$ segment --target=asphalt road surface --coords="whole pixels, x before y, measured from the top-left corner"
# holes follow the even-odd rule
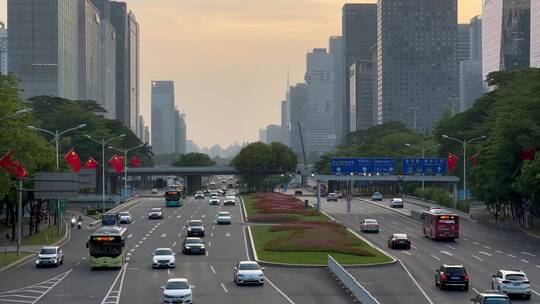
[[[316,269],[267,267],[265,271],[267,281],[264,286],[236,286],[232,280],[232,269],[237,261],[247,259],[250,253],[245,240],[245,224],[242,220],[240,205],[232,206],[209,206],[207,201],[188,199],[182,208],[165,208],[162,197],[155,198],[144,198],[143,202],[131,208],[133,223],[128,225],[128,238],[127,242],[128,262],[121,270],[91,270],[87,262],[88,249],[85,248],[85,243],[93,230],[87,227],[80,231],[73,231],[71,240],[64,246],[65,258],[64,265],[56,268],[44,268],[36,269],[32,261],[0,276],[0,303],[111,303],[161,303],[161,288],[169,277],[186,277],[194,287],[193,291],[194,303],[281,303],[353,303],[352,299],[337,283],[324,268]],[[183,255],[180,247],[186,232],[184,226],[189,219],[202,219],[206,226],[206,238],[207,256]],[[157,247],[171,247],[176,253],[176,269],[165,269],[155,270],[151,268],[151,254]],[[215,218],[218,212],[227,210],[232,213],[233,225],[221,226],[215,225]],[[147,220],[147,211],[153,207],[164,207],[164,220]]]

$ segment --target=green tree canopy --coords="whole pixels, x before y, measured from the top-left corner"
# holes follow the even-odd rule
[[[212,166],[216,165],[216,162],[211,159],[207,154],[201,153],[191,152],[193,153],[182,154],[173,164],[174,166],[179,167],[189,167],[204,166],[202,167]]]

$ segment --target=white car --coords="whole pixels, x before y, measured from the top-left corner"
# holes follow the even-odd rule
[[[390,207],[393,208],[403,208],[403,200],[400,198],[394,198],[390,200]]]
[[[216,218],[217,218],[216,221],[218,225],[229,224],[233,223],[232,222],[232,219],[229,213],[230,212],[219,212],[219,213]]]
[[[128,211],[124,211],[119,213],[119,222],[121,223],[125,223],[129,224],[133,221],[132,220],[130,213]]]
[[[163,292],[163,303],[172,304],[193,304],[192,290],[193,286],[190,285],[187,279],[183,278],[173,278],[168,280],[166,285],[161,287],[161,289]]]
[[[209,204],[212,205],[220,205],[220,200],[218,196],[211,196],[210,201],[209,199]]]
[[[492,276],[492,289],[500,291],[502,293],[510,295],[521,295],[527,299],[531,299],[531,293],[530,282],[524,272],[520,270],[499,270],[496,274]]]
[[[234,271],[233,276],[234,281],[237,285],[244,284],[255,284],[264,285],[264,274],[263,272],[264,268],[260,267],[258,263],[251,261],[239,261],[236,266],[233,270]]]
[[[152,268],[175,268],[175,260],[174,253],[171,248],[157,248],[152,255]]]
[[[158,189],[157,188],[153,188],[151,191],[152,194],[158,194]]]
[[[233,207],[236,203],[236,198],[235,196],[227,195],[224,200],[223,204],[225,205],[223,206],[229,205],[233,205]]]
[[[365,220],[364,219],[360,225],[360,228],[361,232],[373,232],[378,233],[379,231],[379,225],[376,219],[366,219]]]
[[[44,266],[54,266],[56,267],[63,264],[63,259],[64,257],[62,249],[57,246],[47,246],[42,248],[38,254],[37,258],[35,263],[37,268]]]

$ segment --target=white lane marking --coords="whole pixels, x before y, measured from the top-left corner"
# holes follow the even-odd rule
[[[216,274],[216,272],[213,266],[211,265],[210,264],[210,268],[213,274]]]
[[[210,241],[209,240],[208,246],[210,247],[212,242]]]
[[[184,226],[183,225],[182,230],[185,230],[187,228]]]
[[[447,251],[440,251],[440,253],[450,256],[453,256],[453,254]]]
[[[214,234],[212,231],[210,236],[213,237],[213,233]]]
[[[530,290],[538,296],[540,296],[540,293],[536,291],[533,289]]]
[[[207,215],[202,215],[201,218],[205,218],[206,216]]]
[[[161,235],[161,238],[165,238],[167,235],[168,234],[164,233]]]
[[[496,250],[496,253],[502,254],[505,253],[499,250]]]
[[[242,229],[244,241],[245,248],[246,258],[248,261],[251,260],[249,255],[248,248],[247,240],[246,235],[245,229],[243,226]]]
[[[151,235],[149,233],[145,235],[145,237],[149,237]]]
[[[516,256],[511,254],[508,254],[506,255],[512,258],[516,258]]]
[[[533,265],[537,268],[540,269],[540,265]]]
[[[129,252],[128,251],[127,256],[131,256],[132,254],[133,253]]]
[[[448,248],[453,250],[457,249],[455,247],[448,245],[445,246]]]
[[[179,218],[181,218],[181,215],[177,215],[176,217]]]
[[[480,243],[479,243],[475,241],[475,242],[472,243],[475,245],[480,245]]]
[[[225,293],[228,293],[228,290],[222,282],[221,284],[220,284],[223,289]]]
[[[408,228],[405,229],[411,232],[414,232],[417,231],[411,228],[406,227]]]
[[[134,252],[135,250],[133,247],[130,251],[130,252]]]
[[[473,288],[472,289],[473,291],[478,294],[479,292],[477,289]]]
[[[208,258],[209,254],[209,251],[207,249],[206,251],[206,255]]]
[[[391,222],[395,225],[398,225],[398,223],[394,221]]]
[[[117,304],[120,302],[120,298],[122,290],[123,284],[124,279],[128,264],[129,263],[126,263],[119,272],[109,289],[107,293],[101,302],[101,304]],[[120,282],[118,286],[115,291],[115,286],[120,279]]]
[[[172,246],[173,247],[175,247],[177,243],[176,241],[175,241]]]
[[[77,262],[76,264],[78,267],[81,263],[82,262]]]
[[[228,232],[224,235],[227,237],[231,237],[232,236],[230,232]]]
[[[137,248],[141,245],[137,244],[133,247]]]
[[[137,221],[133,221],[132,223],[131,221],[131,224],[135,224],[136,222]]]
[[[413,254],[408,251],[402,251],[403,253],[407,255],[412,256],[412,255]]]
[[[144,216],[139,217],[142,219],[143,219],[146,217]]]
[[[130,261],[130,257],[128,257],[127,256],[126,261]]]
[[[417,246],[411,245],[411,249],[412,248],[417,250],[419,248],[415,247]]]
[[[171,218],[171,215],[170,215],[166,218]]]
[[[474,255],[472,255],[472,257],[480,261],[483,261],[483,259]]]
[[[481,254],[491,257],[492,255],[492,254],[482,251],[477,252],[480,254]]]
[[[142,240],[138,242],[138,244],[142,244],[144,242]]]
[[[128,238],[131,238],[133,235],[134,234],[130,234],[129,233]]]
[[[87,257],[86,256],[81,259],[84,260],[87,258]]]
[[[432,257],[439,261],[442,260],[440,258],[434,255],[431,255]]]
[[[170,268],[167,269],[168,275],[172,274],[171,273]]]
[[[520,260],[525,263],[530,263],[528,260],[522,259]]]
[[[491,247],[483,245],[485,246],[482,246],[486,249],[491,250]]]
[[[282,291],[267,277],[265,277],[266,281],[279,293],[291,304],[295,304],[295,302],[294,302]],[[432,302],[431,304],[433,304]]]
[[[533,257],[536,257],[536,255],[528,252],[521,252],[521,254]]]
[[[143,241],[147,239],[146,237],[143,237],[142,241],[143,239]]]
[[[215,225],[213,225],[212,228],[212,230],[215,230]]]

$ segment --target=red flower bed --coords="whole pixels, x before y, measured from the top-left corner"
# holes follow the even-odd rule
[[[303,203],[294,197],[277,193],[259,193],[254,195],[255,202],[253,208],[258,209],[259,213],[270,214],[279,214],[283,213],[290,214],[296,214],[308,216],[316,216],[317,212],[312,209],[305,209]]]
[[[261,214],[257,215],[249,216],[249,222],[268,223],[287,223],[291,222],[298,221],[300,220],[299,216],[292,214]]]

